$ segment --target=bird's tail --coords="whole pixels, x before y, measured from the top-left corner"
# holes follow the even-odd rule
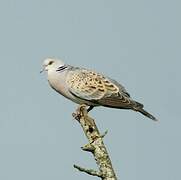
[[[113,108],[124,109],[131,109],[133,110],[141,113],[147,117],[155,121],[158,121],[155,117],[143,109],[144,105],[131,99],[123,96],[120,97],[122,98],[113,97],[109,97],[101,99],[98,101],[100,105],[107,107]]]
[[[145,110],[143,109],[143,105],[137,102],[136,101],[137,106],[132,109],[136,111],[137,111],[149,118],[155,121],[158,121],[158,119],[157,119],[152,115]]]

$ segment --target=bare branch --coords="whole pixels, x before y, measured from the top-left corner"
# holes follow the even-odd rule
[[[81,171],[91,175],[100,177],[103,180],[117,180],[114,170],[112,166],[111,161],[103,141],[104,136],[107,134],[107,130],[102,136],[100,133],[95,123],[94,119],[88,116],[86,105],[81,105],[76,111],[76,113],[73,113],[73,117],[79,122],[89,142],[88,144],[83,147],[82,146],[82,150],[87,151],[92,153],[99,168],[99,172],[96,171],[91,169],[87,169],[74,165],[75,168]]]
[[[84,146],[80,148],[85,151],[92,152],[92,153],[95,151],[95,147],[94,146],[90,144],[87,144]]]
[[[95,170],[91,169],[86,169],[76,165],[74,165],[74,168],[78,169],[79,171],[84,172],[90,175],[100,177],[102,178],[103,176],[101,173]]]

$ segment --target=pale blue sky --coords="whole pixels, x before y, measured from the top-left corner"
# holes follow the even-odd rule
[[[180,110],[181,95],[180,70],[181,66],[180,59],[181,40],[180,1],[156,0],[149,1],[137,0],[112,0],[33,0],[29,1],[17,0],[0,0],[0,60],[1,64],[0,79],[1,84],[0,105],[0,180],[36,180],[85,179],[90,180],[94,178],[76,171],[73,167],[74,163],[90,168],[97,168],[91,154],[80,151],[80,147],[87,142],[78,123],[74,121],[71,115],[76,105],[60,96],[49,87],[45,75],[39,73],[43,59],[50,56],[60,58],[69,64],[97,70],[121,82],[136,101],[144,103],[146,109],[154,114],[161,122],[156,123],[136,112],[101,108],[96,109],[90,114],[97,119],[97,124],[102,132],[108,129],[109,133],[105,138],[105,143],[110,153],[113,164],[118,177],[123,180],[150,180],[154,179],[175,180],[181,179],[180,171],[181,163],[181,136],[180,129],[181,125]]]

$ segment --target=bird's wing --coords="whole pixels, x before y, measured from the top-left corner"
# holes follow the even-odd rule
[[[106,96],[98,100],[98,104],[102,105],[103,106],[115,108],[124,109],[131,109],[135,110],[144,108],[143,107],[143,104],[140,103],[133,100],[130,95],[122,85],[116,81],[108,77],[109,80],[116,85],[119,89],[119,93],[115,94],[113,94],[110,96]]]
[[[66,82],[68,86],[69,91],[75,96],[81,99],[88,100],[104,106],[116,108],[127,109],[141,108],[144,106],[143,105],[131,99],[130,95],[129,94],[123,86],[116,81],[102,75],[93,71],[82,69],[77,68],[69,72],[66,79]]]
[[[84,69],[78,69],[78,68],[69,72],[66,79],[66,82],[68,86],[70,92],[79,98],[86,100],[98,100],[107,97],[115,96],[119,94],[120,88],[114,83],[109,79],[100,74],[93,71],[88,70]]]
[[[129,98],[130,98],[130,94],[126,91],[125,87],[119,83],[115,80],[111,79],[112,78],[106,77],[119,88],[119,94],[123,95]]]

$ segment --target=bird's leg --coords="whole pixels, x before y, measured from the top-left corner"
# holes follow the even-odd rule
[[[92,118],[89,117],[89,121],[90,125],[89,128],[89,132],[93,132],[94,130],[94,126],[95,124]],[[87,110],[87,113],[91,111],[94,107],[95,106],[89,106]]]
[[[87,112],[93,109],[93,106],[91,106],[87,109],[86,110],[86,106],[87,105],[83,104],[81,105],[77,108],[76,112],[72,114],[75,119],[80,123],[82,117],[84,119],[84,123],[85,121],[88,127],[88,131],[91,133],[93,132],[95,128],[95,124],[93,119],[92,118],[88,116]]]
[[[86,105],[83,104],[79,106],[78,106],[78,108],[77,108],[76,112],[71,115],[77,120],[80,122],[81,117],[84,116],[86,114],[87,110],[86,110]],[[85,110],[84,109],[85,109]],[[85,110],[86,110],[86,111]]]
[[[87,112],[89,112],[95,107],[93,106],[89,106],[89,109],[88,107]]]

